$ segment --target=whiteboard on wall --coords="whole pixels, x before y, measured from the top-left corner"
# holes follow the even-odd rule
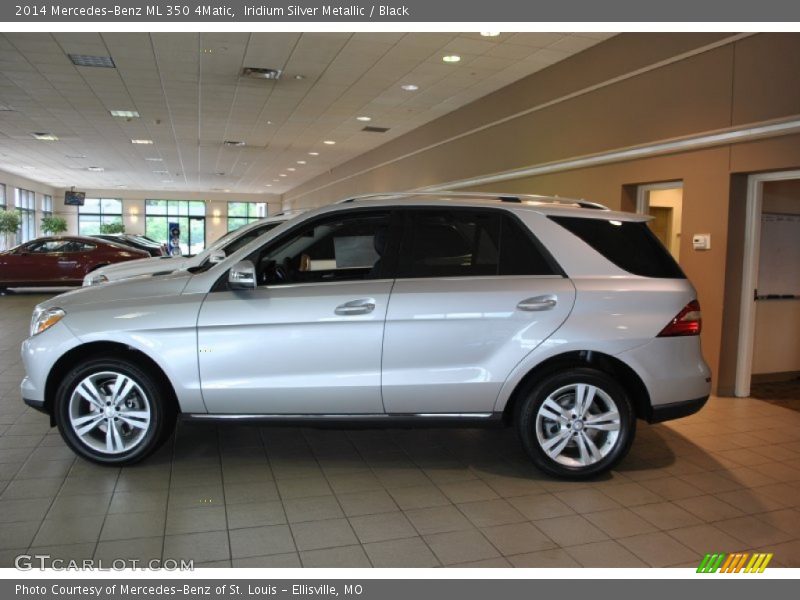
[[[757,293],[759,297],[770,296],[786,296],[791,295],[800,296],[800,214],[762,213],[761,234]]]

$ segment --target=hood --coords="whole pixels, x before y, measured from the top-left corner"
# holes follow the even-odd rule
[[[169,256],[167,257],[152,257],[116,263],[101,268],[91,272],[92,275],[103,274],[112,279],[116,279],[122,276],[132,276],[132,275],[153,273],[163,271],[169,271],[181,268],[187,260],[187,257],[175,256]]]
[[[184,270],[161,276],[147,276],[108,283],[100,286],[82,287],[54,297],[38,305],[43,308],[56,307],[64,308],[68,313],[70,307],[111,303],[117,301],[129,301],[139,299],[175,296],[180,295],[192,275]]]

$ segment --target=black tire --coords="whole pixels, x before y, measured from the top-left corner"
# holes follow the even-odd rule
[[[524,449],[534,464],[543,471],[555,477],[566,479],[587,479],[610,470],[626,456],[635,437],[636,418],[629,398],[623,387],[607,374],[594,368],[581,367],[556,372],[530,382],[521,390],[515,413],[515,425]],[[609,399],[614,403],[619,417],[618,436],[612,441],[610,432],[592,429],[580,420],[580,429],[575,421],[574,412],[563,408],[560,418],[570,417],[565,422],[543,417],[540,423],[536,421],[540,410],[551,394],[559,393],[552,399],[569,407],[570,398],[575,399],[577,394],[568,387],[583,384],[596,387],[601,393],[595,395],[597,405],[606,405]],[[599,450],[603,457],[589,464],[576,464],[582,459],[579,445],[583,445],[585,452],[589,452],[586,437],[578,443],[577,437],[581,436],[581,432],[586,436],[595,436],[589,440],[598,449],[597,441],[601,442]],[[547,453],[541,444],[567,437],[569,441],[557,460]]]
[[[130,465],[142,460],[160,447],[174,430],[176,411],[170,394],[159,377],[145,371],[126,358],[92,358],[76,366],[65,375],[56,392],[54,410],[55,420],[62,438],[76,454],[98,464],[114,466]],[[92,442],[100,444],[104,433],[100,427],[105,426],[105,436],[109,426],[100,419],[100,426],[95,427],[88,443],[76,432],[71,416],[82,401],[77,399],[71,407],[71,400],[76,389],[87,377],[97,376],[100,382],[104,381],[102,373],[116,373],[131,379],[140,388],[128,395],[132,404],[140,404],[131,408],[142,410],[141,405],[144,401],[149,409],[149,422],[146,428],[130,428],[131,439],[141,435],[140,439],[130,448],[113,453],[105,452],[88,444]],[[95,415],[95,420],[102,416],[97,412],[84,412],[82,416]],[[101,389],[108,389],[111,380],[107,383],[101,383]],[[119,440],[126,440],[124,430]],[[119,423],[120,428],[128,427],[123,423]]]

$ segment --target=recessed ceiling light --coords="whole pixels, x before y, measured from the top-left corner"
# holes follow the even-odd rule
[[[114,187],[119,188],[125,188],[128,186],[124,184],[119,184]]]
[[[217,176],[225,176],[225,172],[215,172],[214,174]]]
[[[419,89],[419,86],[412,84],[406,84],[401,86],[402,89],[406,91],[415,91]]]
[[[226,188],[222,191],[226,192],[230,192],[231,190],[227,188]]]
[[[337,143],[333,140],[324,140],[323,143],[327,145],[334,145]]]
[[[156,170],[158,171],[153,171],[154,174],[165,175],[167,175],[169,172],[166,170]]]
[[[308,155],[313,156],[319,156],[319,154],[321,153],[312,151],[313,152],[308,152]]]
[[[270,120],[267,120],[266,123],[267,125],[271,125],[274,123]]]
[[[149,139],[131,139],[131,143],[136,144],[151,145],[153,144],[153,140]]]
[[[97,56],[78,54],[67,54],[72,63],[77,66],[90,67],[113,68],[116,66],[112,58],[108,56]]]
[[[66,155],[67,158],[74,159],[83,159],[87,158],[87,155],[83,154],[78,154],[80,155]]]
[[[287,168],[286,170],[291,172],[296,171],[296,168],[292,167]]]
[[[357,120],[363,122],[368,122],[372,120],[371,117],[367,116],[360,116],[356,117]]]
[[[306,75],[298,74],[294,76],[295,81],[296,80],[303,80],[307,77],[304,76]]]
[[[136,111],[130,110],[109,110],[110,114],[115,117],[126,118],[139,118],[140,114]]]
[[[280,173],[279,176],[280,177],[286,177],[288,176],[284,173]]]
[[[86,168],[88,169],[86,170],[93,172],[103,172],[104,170],[104,168],[103,167],[95,166],[91,166]]]
[[[272,187],[272,184],[265,184],[264,188],[265,187]]]
[[[238,140],[225,140],[223,145],[230,147],[242,147],[246,145],[246,142]]]
[[[279,179],[274,179],[271,181],[275,182],[279,182]]]
[[[145,157],[146,162],[147,161],[156,162],[162,162],[163,160],[162,158],[158,157]]]
[[[295,162],[300,165],[304,165],[307,164],[307,161],[303,160],[299,160]]]
[[[446,55],[442,57],[442,61],[446,63],[456,63],[461,61],[461,57],[459,55],[453,54],[451,55]]]
[[[486,31],[484,32],[480,32],[480,35],[484,37],[496,37],[500,35],[500,32],[490,31]]]
[[[56,135],[46,132],[34,132],[31,134],[36,140],[49,141],[57,141],[60,139]]]

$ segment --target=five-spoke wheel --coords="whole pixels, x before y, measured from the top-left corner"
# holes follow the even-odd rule
[[[56,419],[63,438],[76,452],[93,461],[108,464],[128,464],[139,460],[157,448],[171,430],[173,412],[172,406],[161,382],[129,361],[122,359],[96,359],[79,366],[67,374],[58,390],[56,397]]]
[[[528,454],[539,467],[551,474],[561,477],[588,477],[611,468],[627,453],[633,437],[635,418],[624,389],[605,373],[590,368],[578,368],[553,374],[539,381],[531,382],[523,391],[524,395],[517,408],[517,430]]]

